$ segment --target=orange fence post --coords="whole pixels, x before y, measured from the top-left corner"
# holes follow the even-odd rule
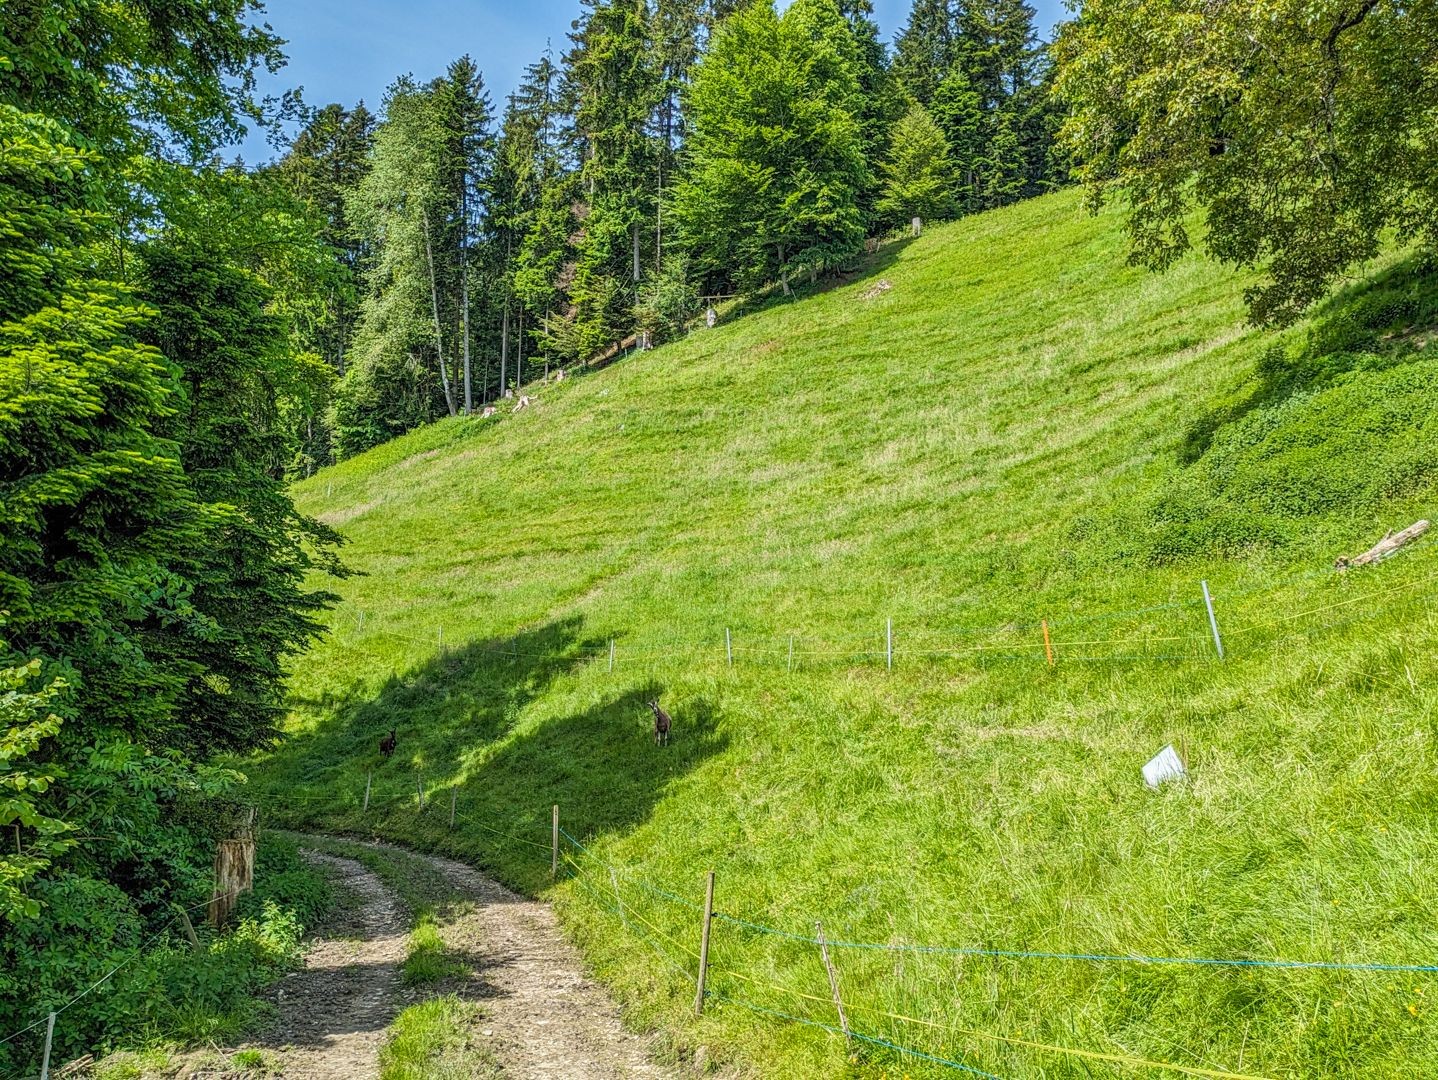
[[[1042,629],[1048,665],[1051,667],[1055,665],[1055,658],[1050,636],[1047,620],[1045,618],[1042,622]]]

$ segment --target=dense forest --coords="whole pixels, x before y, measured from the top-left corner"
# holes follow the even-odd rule
[[[552,370],[680,334],[721,294],[775,296],[857,265],[868,242],[909,224],[987,211],[1078,179],[1093,205],[1115,195],[1126,200],[1133,261],[1163,269],[1198,243],[1221,260],[1263,271],[1248,300],[1257,323],[1289,322],[1386,242],[1431,241],[1438,232],[1433,111],[1438,15],[1377,0],[1230,4],[1217,14],[1195,2],[1092,0],[1046,44],[1023,0],[918,0],[891,48],[861,0],[657,0],[586,0],[561,53],[538,56],[499,106],[468,55],[434,78],[400,75],[376,104],[308,105],[296,95],[260,98],[255,73],[283,67],[283,44],[255,0],[8,0],[0,9],[0,829],[0,1031],[83,989],[166,924],[175,902],[205,898],[213,843],[243,811],[243,777],[214,762],[275,744],[284,712],[284,664],[319,636],[330,596],[307,581],[345,573],[336,532],[295,510],[286,483],[439,417],[468,415]],[[112,1034],[158,1000],[201,999],[224,981],[159,967],[133,994],[91,998],[71,1013],[64,1038],[76,1047]],[[254,128],[270,129],[281,149],[272,163],[243,165],[226,150]]]
[[[362,104],[317,111],[269,175],[323,224],[323,237],[337,258],[323,303],[309,311],[304,346],[322,360],[324,378],[292,411],[295,470],[304,472],[438,417],[469,413],[558,365],[588,361],[642,341],[657,343],[683,330],[712,296],[779,288],[845,267],[864,251],[865,241],[919,217],[940,219],[997,206],[1050,189],[1063,177],[1047,48],[1036,39],[1033,9],[1017,0],[920,0],[892,50],[882,41],[868,0],[797,0],[780,15],[769,3],[621,0],[586,4],[561,56],[541,55],[498,109],[474,61],[464,55],[429,82],[404,74],[386,90],[377,116]]]

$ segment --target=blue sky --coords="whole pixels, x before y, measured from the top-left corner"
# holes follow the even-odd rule
[[[384,90],[398,75],[409,71],[422,80],[439,75],[453,58],[469,52],[481,68],[497,106],[515,85],[525,66],[540,55],[549,41],[558,55],[566,45],[571,22],[581,11],[577,0],[407,0],[270,0],[265,18],[287,42],[288,66],[276,77],[264,77],[261,90],[267,94],[302,85],[306,101],[314,107],[336,101],[349,106],[362,99],[376,108]],[[875,0],[876,16],[887,39],[906,22],[911,0]],[[1062,0],[1031,0],[1039,11],[1039,30],[1045,36],[1054,22],[1065,15]],[[247,161],[256,162],[272,156],[262,137],[251,137],[239,149]]]

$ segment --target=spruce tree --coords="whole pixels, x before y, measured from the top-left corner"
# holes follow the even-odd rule
[[[952,0],[914,0],[908,22],[895,38],[894,72],[905,91],[924,105],[929,104],[938,88],[953,66],[956,54],[956,28]]]
[[[575,101],[574,126],[582,142],[581,195],[586,201],[577,249],[576,272],[569,294],[575,307],[577,341],[582,354],[595,353],[624,336],[632,325],[632,304],[642,273],[642,237],[655,221],[657,145],[648,125],[663,92],[660,74],[649,38],[648,10],[644,0],[596,0],[591,11],[578,25],[567,61],[567,76]]]
[[[969,212],[978,208],[977,190],[986,167],[989,126],[979,93],[973,88],[963,70],[956,66],[944,79],[935,94],[930,111],[946,138],[954,171],[956,209]]]

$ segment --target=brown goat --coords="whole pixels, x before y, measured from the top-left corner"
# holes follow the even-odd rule
[[[654,728],[656,745],[667,745],[672,724],[671,716],[661,708],[657,700],[652,700],[647,703],[654,715]]]
[[[396,731],[393,727],[388,735],[380,740],[379,747],[382,754],[386,757],[391,757],[396,748],[397,742]]]

